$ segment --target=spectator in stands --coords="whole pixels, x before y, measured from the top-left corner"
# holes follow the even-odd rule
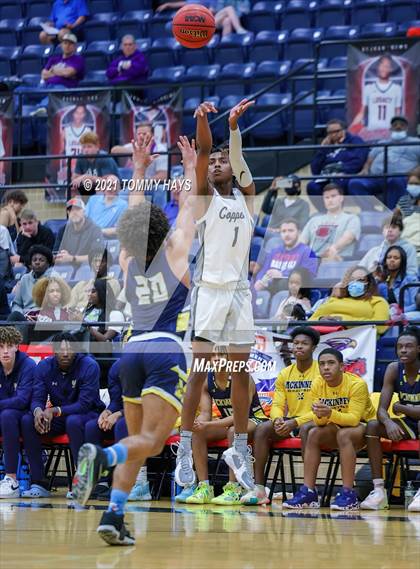
[[[410,243],[402,238],[402,234],[404,227],[401,216],[396,212],[393,216],[384,220],[382,230],[384,241],[379,245],[370,249],[360,261],[360,265],[366,267],[369,271],[374,272],[379,264],[383,262],[384,256],[387,249],[392,245],[396,245],[400,246],[405,250],[407,257],[407,274],[412,275],[417,275],[418,267],[415,247]]]
[[[10,321],[15,321],[16,312],[23,315],[37,307],[32,296],[33,288],[35,284],[41,277],[50,275],[53,262],[53,256],[50,250],[41,245],[34,245],[29,252],[29,264],[30,272],[23,275],[15,288],[15,295],[11,305],[12,312],[9,318]]]
[[[407,256],[405,250],[400,246],[393,246],[388,248],[385,254],[383,262],[379,265],[376,273],[376,277],[378,284],[378,293],[387,300],[391,307],[400,305],[399,298],[401,288],[407,284],[418,282],[417,276],[407,274]],[[404,298],[404,312],[416,311],[416,296],[418,288],[410,287],[405,291]]]
[[[19,257],[19,261],[29,267],[29,250],[35,245],[42,245],[51,251],[53,250],[55,238],[53,232],[47,227],[41,224],[38,220],[35,212],[29,209],[24,209],[21,215],[21,224],[20,231],[17,237],[16,246]]]
[[[35,284],[32,291],[32,296],[37,308],[31,311],[26,316],[34,321],[43,322],[51,322],[68,321],[73,319],[72,315],[66,307],[70,300],[71,290],[66,281],[59,277],[53,276],[40,278]]]
[[[329,178],[337,176],[341,174],[356,174],[361,171],[368,157],[368,147],[345,147],[345,145],[365,144],[363,139],[346,131],[346,126],[344,122],[338,119],[331,119],[326,126],[326,136],[321,143],[321,147],[317,152],[311,162],[311,171],[313,175],[322,176],[322,179],[310,181],[307,186],[307,193],[311,196],[321,196],[323,187],[329,182]],[[348,179],[337,179],[337,183],[345,190],[347,189]]]
[[[59,231],[57,235],[54,247],[54,251],[58,251],[55,260],[56,264],[68,264],[70,263],[79,265],[88,262],[88,257],[89,251],[101,248],[105,248],[101,229],[89,219],[85,216],[85,205],[80,197],[70,199],[67,203],[68,221]]]
[[[137,47],[136,40],[133,35],[126,35],[122,38],[120,47],[123,54],[119,56],[110,63],[106,72],[110,84],[114,85],[125,84],[133,84],[145,82],[148,75],[149,69],[147,61],[145,57]]]
[[[310,282],[311,276],[307,269],[298,266],[291,271],[288,280],[288,294],[280,304],[278,307],[274,319],[285,320],[292,318],[298,320],[305,319],[306,315],[311,309],[310,293],[311,295]]]
[[[99,365],[91,356],[77,352],[74,343],[74,338],[69,332],[60,332],[53,337],[54,355],[43,359],[36,368],[30,412],[24,416],[21,423],[25,450],[29,462],[31,474],[31,488],[21,494],[23,498],[34,498],[49,497],[48,483],[45,479],[42,451],[42,435],[53,435],[68,434],[73,460],[77,463],[79,447],[84,443],[85,424],[92,419],[96,419],[105,407],[99,396]]]
[[[318,262],[316,256],[310,247],[299,242],[299,230],[297,220],[285,218],[281,224],[280,229],[280,235],[283,241],[283,244],[275,248],[267,255],[261,268],[257,267],[257,274],[254,286],[256,291],[268,289],[272,291],[285,290],[287,287],[287,279],[293,269],[299,266],[308,270],[312,275],[316,274]]]
[[[10,190],[5,193],[2,202],[2,206],[0,210],[0,224],[6,227],[9,231],[12,241],[15,241],[19,231],[19,215],[24,207],[28,202],[28,198],[24,192],[20,190]]]
[[[54,55],[49,58],[46,65],[41,73],[41,78],[45,83],[46,87],[71,88],[77,87],[79,82],[83,78],[85,71],[85,65],[84,58],[76,53],[77,47],[77,38],[73,33],[68,33],[64,35],[60,45],[62,51],[62,55]]]
[[[90,337],[90,342],[105,342],[112,341],[117,335],[121,333],[123,327],[120,325],[113,325],[112,322],[120,322],[124,321],[124,317],[121,311],[115,309],[116,305],[116,299],[112,288],[109,282],[105,279],[96,279],[90,292],[89,301],[84,316],[84,321],[89,323],[100,322],[110,322],[108,326],[101,324],[97,327],[91,326],[87,327]]]
[[[376,147],[372,149],[361,173],[350,181],[348,187],[348,194],[355,196],[367,196],[381,194],[387,187],[385,203],[388,207],[393,209],[404,192],[407,180],[406,175],[420,164],[420,138],[408,136],[408,120],[402,116],[396,116],[391,119],[391,138],[379,142],[386,145],[390,142],[396,146],[386,146],[387,152],[387,167],[385,160],[385,147]],[[388,181],[384,178],[364,178],[362,174],[370,174],[375,175],[390,174]],[[406,142],[416,142],[416,145],[407,146]],[[365,205],[366,200],[361,202]]]
[[[82,315],[85,311],[88,304],[90,293],[94,283],[95,279],[107,279],[116,297],[120,294],[121,288],[117,279],[107,276],[108,264],[108,253],[107,249],[90,250],[88,257],[91,270],[91,279],[79,281],[72,289],[70,301],[68,306],[70,310],[77,314]]]
[[[146,179],[166,180],[168,171],[168,157],[164,155],[156,155],[150,165],[146,168],[145,175]],[[152,124],[148,122],[138,123],[136,127],[136,142],[141,145],[145,136],[154,135],[154,129]],[[124,145],[117,145],[111,148],[111,154],[133,154],[133,146],[131,142]],[[154,140],[151,150],[151,153],[162,152],[167,152],[167,145],[158,139],[158,141]],[[132,163],[130,160],[126,167],[131,167]]]
[[[276,380],[272,406],[270,412],[270,421],[264,422],[258,425],[254,437],[253,452],[255,460],[254,468],[255,480],[255,488],[249,492],[241,499],[241,503],[248,505],[263,505],[269,503],[265,490],[265,469],[272,443],[294,436],[298,436],[300,427],[310,422],[312,418],[311,407],[312,403],[310,390],[313,382],[319,375],[319,369],[318,362],[312,358],[320,339],[319,332],[308,326],[294,328],[290,335],[293,343],[292,352],[297,362],[281,370]]]
[[[54,43],[58,35],[58,40],[62,41],[65,35],[67,35],[71,32],[77,35],[81,30],[82,26],[89,14],[88,8],[85,0],[55,0],[53,4],[50,19],[45,23],[48,27],[58,29],[58,34],[49,33],[44,30],[40,34],[40,40],[42,44]]]
[[[240,19],[241,16],[248,13],[250,9],[250,2],[247,0],[236,0],[228,2],[224,0],[203,0],[200,4],[205,6],[215,14],[215,21],[216,29],[222,29],[222,37],[233,32],[240,34],[248,33],[242,25]],[[161,4],[156,10],[157,14],[166,10],[174,10],[182,7],[190,3],[196,3],[191,0],[182,1],[172,1]]]
[[[6,227],[0,224],[0,280],[6,287],[9,293],[13,285],[13,281],[12,264],[17,261],[17,256],[15,254],[14,246],[11,239],[10,234]]]
[[[416,252],[417,260],[417,267],[420,268],[420,233],[419,229],[420,225],[420,211],[414,211],[412,214],[404,219],[404,228],[401,237],[402,241],[415,248]],[[420,278],[420,272],[419,275]]]
[[[283,502],[283,508],[297,509],[306,508],[319,508],[319,500],[316,488],[316,480],[320,462],[322,448],[339,449],[343,487],[337,494],[331,505],[332,510],[351,510],[359,507],[357,495],[353,488],[354,484],[357,452],[366,446],[366,422],[375,418],[375,410],[370,399],[367,384],[360,376],[344,371],[343,354],[336,349],[326,348],[318,356],[320,376],[313,381],[311,388],[312,410],[312,420],[315,424],[308,434],[304,458],[304,484],[293,497]]]
[[[406,193],[398,200],[397,207],[401,212],[403,217],[408,217],[415,212],[420,212],[420,166],[413,170],[409,173],[407,182]]]
[[[88,158],[84,157],[78,157],[76,163],[75,169],[72,180],[72,188],[79,191],[83,195],[94,195],[98,192],[102,192],[111,190],[115,192],[119,187],[119,174],[117,164],[113,158],[104,156],[105,152],[100,149],[99,136],[95,133],[91,132],[87,132],[81,136],[80,141],[82,148],[82,154],[92,156]]]
[[[0,434],[3,440],[3,457],[5,476],[0,482],[0,498],[19,498],[19,483],[17,479],[17,475],[20,447],[20,421],[29,408],[36,365],[33,359],[29,357],[23,352],[19,352],[19,345],[22,341],[22,335],[13,327],[0,327]]]
[[[317,256],[330,261],[340,261],[353,255],[355,246],[360,236],[361,230],[360,219],[354,214],[350,214],[343,211],[344,193],[342,187],[335,183],[325,185],[322,192],[325,209],[327,210],[325,214],[319,214],[312,217],[303,229],[300,239],[302,243],[309,245],[312,250]]]
[[[389,319],[389,306],[386,300],[377,294],[377,288],[374,276],[362,266],[356,266],[349,269],[344,276],[340,287],[344,296],[330,296],[327,301],[320,305],[315,311],[309,320],[313,321],[325,319],[327,320],[362,321],[366,322],[373,321],[385,321]],[[387,330],[387,326],[378,326],[377,330],[380,335]]]
[[[118,179],[118,185],[115,185],[104,192],[89,198],[86,208],[86,216],[98,226],[102,229],[103,235],[107,238],[112,238],[116,236],[116,226],[121,214],[128,208],[128,201],[118,196],[119,183]]]

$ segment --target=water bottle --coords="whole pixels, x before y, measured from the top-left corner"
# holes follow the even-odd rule
[[[408,481],[405,487],[404,491],[405,505],[405,509],[407,509],[409,505],[412,501],[413,500],[416,493],[416,490],[412,481]]]
[[[24,461],[23,456],[19,455],[19,461],[17,474],[17,478],[19,485],[20,492],[27,491],[30,487],[30,478],[29,465]]]

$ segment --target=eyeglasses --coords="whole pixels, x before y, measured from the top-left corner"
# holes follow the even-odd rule
[[[342,128],[338,129],[329,131],[327,129],[327,135],[336,134],[337,134],[343,131],[343,129]]]

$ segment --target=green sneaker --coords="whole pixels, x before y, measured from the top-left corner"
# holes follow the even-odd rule
[[[199,482],[198,486],[197,486],[192,495],[188,497],[185,501],[185,503],[190,504],[207,504],[211,502],[214,497],[214,491],[212,486],[205,482]]]
[[[211,503],[217,505],[236,505],[241,503],[240,499],[243,493],[241,485],[235,482],[228,482],[223,488],[223,493],[216,497],[211,500]]]

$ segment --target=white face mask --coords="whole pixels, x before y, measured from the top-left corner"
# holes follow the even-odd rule
[[[406,189],[412,198],[416,199],[420,197],[420,185],[414,184],[408,184]]]
[[[394,140],[401,140],[407,137],[407,131],[391,131],[391,139]]]

